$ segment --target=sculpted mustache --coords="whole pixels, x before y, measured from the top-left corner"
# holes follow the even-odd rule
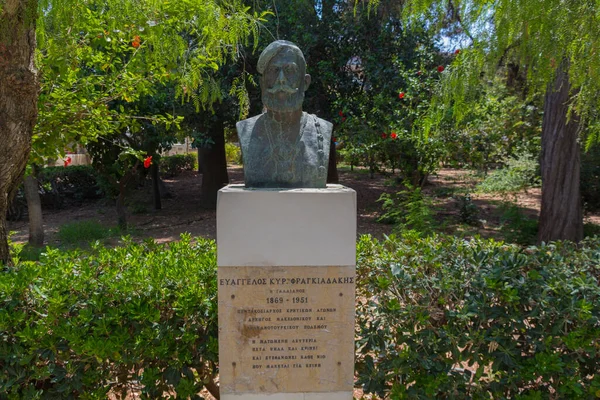
[[[297,88],[293,88],[287,85],[283,84],[276,84],[276,85],[272,87],[267,89],[267,92],[271,94],[276,94],[274,93],[283,92],[289,94],[293,94],[297,92],[298,90]]]

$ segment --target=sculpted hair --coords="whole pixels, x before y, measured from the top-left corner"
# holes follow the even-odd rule
[[[269,44],[262,52],[259,57],[257,65],[257,69],[260,74],[263,74],[267,66],[273,57],[274,57],[285,48],[291,49],[294,53],[301,64],[300,67],[306,70],[306,62],[303,54],[301,50],[292,42],[284,40],[278,40]]]

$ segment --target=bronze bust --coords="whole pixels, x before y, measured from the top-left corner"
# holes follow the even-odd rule
[[[278,40],[268,45],[260,55],[257,68],[261,75],[260,82],[263,103],[266,111],[257,116],[238,122],[236,126],[240,142],[244,166],[245,186],[252,188],[325,188],[332,129],[332,124],[315,116],[302,111],[304,94],[311,81],[310,75],[306,74],[306,61],[301,51],[293,42]]]

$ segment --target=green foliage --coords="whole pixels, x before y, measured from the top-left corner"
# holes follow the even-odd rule
[[[505,193],[514,193],[540,184],[538,159],[526,153],[522,153],[515,158],[509,158],[506,162],[506,167],[492,172],[486,179],[477,186],[477,190],[486,193],[494,192]]]
[[[225,143],[225,147],[226,159],[228,163],[236,164],[240,165],[242,164],[242,160],[241,149],[236,145],[232,143]]]
[[[567,242],[526,248],[477,239],[468,241],[453,237],[439,236],[400,239],[392,237],[382,243],[363,235],[358,244],[357,259],[358,266],[357,347],[356,362],[357,382],[367,394],[375,394],[381,398],[404,399],[452,398],[456,399],[541,398],[587,399],[595,397],[600,389],[600,344],[597,340],[600,336],[600,237],[584,240],[580,246]]]
[[[110,229],[104,226],[98,222],[93,220],[83,220],[68,223],[60,226],[58,232],[58,236],[62,245],[78,245],[91,242],[109,237],[111,233]]]
[[[518,154],[539,154],[540,146],[542,111],[539,97],[523,98],[520,88],[510,88],[498,78],[474,83],[477,89],[469,97],[470,107],[457,116],[459,106],[447,98],[448,103],[436,104],[436,118],[440,118],[436,130],[444,144],[445,163],[459,167],[467,165],[483,172]]]
[[[538,230],[538,220],[535,218],[528,218],[517,205],[509,202],[504,202],[499,208],[501,213],[500,220],[502,234],[505,241],[511,243],[515,243],[523,245],[527,245],[535,243]]]
[[[468,193],[464,195],[460,195],[456,196],[457,201],[459,209],[459,218],[460,222],[473,226],[480,226],[481,224],[479,217],[479,210],[477,206],[473,201],[470,194]]]
[[[110,250],[96,244],[89,253],[61,251],[47,248],[39,263],[21,262],[0,274],[0,363],[3,372],[0,376],[0,398],[72,398],[105,399],[109,390],[122,398],[133,387],[144,398],[162,398],[166,392],[181,398],[198,398],[197,394],[216,373],[218,337],[215,242],[199,239],[193,242],[189,236],[182,236],[182,241],[160,246],[150,240],[137,244],[127,240],[122,246]]]
[[[434,215],[431,200],[423,194],[420,187],[414,187],[407,183],[407,189],[399,192],[394,195],[383,193],[378,200],[383,203],[381,208],[385,211],[382,216],[378,218],[378,222],[383,222],[396,224],[395,231],[400,232],[408,230],[412,230],[418,234],[428,234],[432,232],[435,225]]]
[[[38,178],[40,186],[48,186],[56,190],[61,197],[72,198],[79,201],[89,199],[95,199],[103,196],[104,194],[98,183],[98,175],[92,166],[71,166],[67,167],[48,167],[41,169]]]
[[[160,162],[159,168],[161,173],[172,177],[177,175],[184,171],[194,171],[197,167],[197,155],[194,153],[190,153],[186,154],[178,154],[170,156],[161,157]]]

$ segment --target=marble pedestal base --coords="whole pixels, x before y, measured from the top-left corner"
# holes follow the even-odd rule
[[[330,185],[325,189],[248,189],[240,185],[229,185],[219,192],[217,211],[217,244],[219,299],[219,318],[220,390],[222,400],[244,399],[255,400],[351,400],[354,374],[354,307],[356,240],[356,192],[339,185]]]

